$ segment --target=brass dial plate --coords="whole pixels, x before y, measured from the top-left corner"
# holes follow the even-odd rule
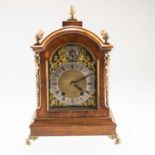
[[[51,57],[48,64],[49,73],[48,77],[49,81],[49,106],[50,108],[59,107],[92,107],[96,107],[97,105],[97,87],[96,78],[97,80],[96,62],[93,57],[88,50],[80,45],[74,44],[70,44],[62,46],[58,49],[57,50]],[[76,81],[81,78],[86,77],[84,76],[89,76],[78,82],[74,83],[74,81]]]

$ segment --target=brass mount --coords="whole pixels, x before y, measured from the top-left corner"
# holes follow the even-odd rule
[[[39,30],[35,36],[36,43],[34,44],[36,45],[40,45],[42,43],[40,42],[43,37],[44,33],[43,30]]]
[[[28,145],[31,145],[32,142],[38,139],[38,136],[31,136],[29,135],[25,142],[27,146]]]
[[[119,138],[118,134],[115,134],[107,136],[111,139],[115,141],[115,144],[120,144],[121,143],[121,139]]]
[[[74,7],[75,6],[71,5],[69,15],[70,13],[70,19],[69,17],[68,21],[77,21],[77,19],[75,17],[75,12]]]
[[[105,44],[110,44],[108,43],[109,35],[106,30],[102,30],[101,33],[103,39]]]

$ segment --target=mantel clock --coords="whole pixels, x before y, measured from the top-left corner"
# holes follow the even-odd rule
[[[109,107],[108,98],[109,94],[108,90],[109,64],[110,57],[109,53],[113,46],[108,41],[109,35],[104,31],[101,32],[103,39],[100,38],[92,32],[86,29],[82,28],[82,21],[75,20],[73,7],[71,7],[70,18],[62,23],[63,27],[62,28],[51,33],[44,39],[42,39],[43,31],[38,32],[35,37],[37,42],[32,47],[35,54],[37,90],[37,107],[36,109],[30,125],[30,134],[26,141],[27,144],[34,140],[39,136],[55,136],[60,135],[64,136],[75,135],[106,135],[115,140],[115,144],[121,142],[116,132],[116,124],[112,112]]]

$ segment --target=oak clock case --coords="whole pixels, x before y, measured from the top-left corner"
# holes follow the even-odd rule
[[[116,123],[109,105],[109,91],[108,87],[109,79],[109,68],[110,52],[113,46],[108,41],[109,35],[103,30],[101,34],[103,38],[102,40],[94,33],[82,27],[82,22],[74,18],[73,8],[71,8],[71,17],[66,21],[62,21],[62,28],[53,32],[43,39],[42,40],[43,32],[41,31],[35,35],[36,43],[32,47],[35,55],[37,90],[37,106],[30,125],[30,134],[26,140],[26,144],[29,144],[40,136],[61,136],[84,135],[105,135],[115,140],[115,144],[121,142],[116,132]]]

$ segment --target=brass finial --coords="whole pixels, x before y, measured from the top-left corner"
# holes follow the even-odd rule
[[[106,44],[110,44],[108,43],[109,35],[106,30],[102,30],[101,33],[102,37],[103,37],[105,45]]]
[[[37,34],[35,35],[36,45],[39,45],[40,43],[41,38],[42,39],[44,34],[43,30],[39,30]]]
[[[70,8],[70,12],[69,15],[70,13],[70,18],[67,20],[76,20],[74,16],[75,14],[74,6],[72,4]]]

